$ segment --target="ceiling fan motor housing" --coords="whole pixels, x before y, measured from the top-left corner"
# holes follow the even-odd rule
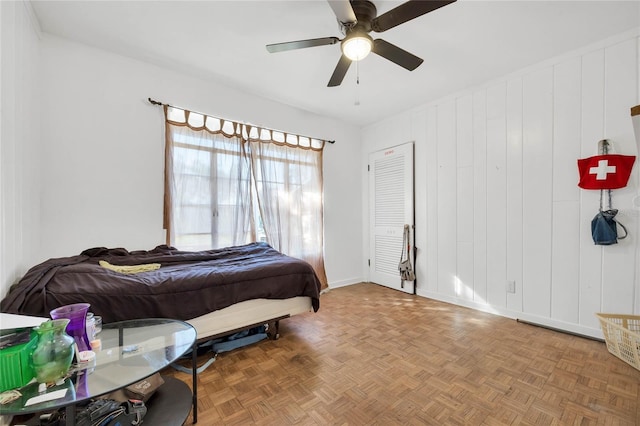
[[[352,0],[351,3],[353,11],[356,16],[357,22],[354,26],[346,30],[347,34],[351,30],[355,30],[355,29],[364,31],[368,33],[373,29],[371,24],[372,20],[376,18],[377,14],[377,10],[374,4],[367,0]]]

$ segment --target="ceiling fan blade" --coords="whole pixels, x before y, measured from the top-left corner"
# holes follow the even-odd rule
[[[320,46],[328,45],[332,45],[338,43],[341,39],[334,37],[327,37],[323,38],[311,39],[304,40],[287,42],[274,44],[270,44],[266,46],[267,50],[271,53],[273,53],[290,50],[297,49]]]
[[[383,14],[372,20],[371,25],[374,32],[383,32],[396,26],[416,18],[439,8],[447,5],[457,0],[410,0]]]
[[[339,86],[343,80],[345,75],[351,64],[351,60],[343,54],[340,59],[332,75],[328,84],[328,87],[332,87]]]
[[[375,39],[373,47],[371,51],[401,66],[410,71],[412,71],[420,65],[424,60],[382,39]]]
[[[357,18],[349,0],[327,0],[329,4],[337,18],[339,22],[344,23],[353,23],[357,22]]]

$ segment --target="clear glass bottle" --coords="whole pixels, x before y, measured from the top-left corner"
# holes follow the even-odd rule
[[[86,318],[86,331],[87,337],[89,341],[90,342],[94,340],[96,336],[96,323],[94,315],[92,312],[88,312]]]

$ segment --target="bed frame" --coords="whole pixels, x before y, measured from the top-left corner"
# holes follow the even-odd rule
[[[268,323],[273,323],[273,328],[270,332],[271,339],[279,338],[278,329],[280,320],[303,313],[313,311],[310,297],[299,296],[287,299],[253,299],[241,302],[187,321],[197,330],[197,342],[202,342]]]

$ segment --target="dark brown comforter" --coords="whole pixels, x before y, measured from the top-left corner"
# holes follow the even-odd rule
[[[308,263],[282,254],[264,243],[253,243],[242,246],[196,252],[184,252],[168,246],[159,246],[149,251],[128,251],[124,249],[97,248],[86,250],[77,256],[48,260],[30,269],[20,282],[14,285],[0,305],[1,312],[49,317],[50,310],[63,305],[84,302],[92,304],[90,310],[107,322],[150,317],[188,320],[242,301],[258,298],[283,299],[298,296],[311,296],[314,311],[318,311],[320,283],[312,268]],[[113,265],[133,265],[161,263],[159,270],[128,275],[106,269],[98,264],[101,259]]]

